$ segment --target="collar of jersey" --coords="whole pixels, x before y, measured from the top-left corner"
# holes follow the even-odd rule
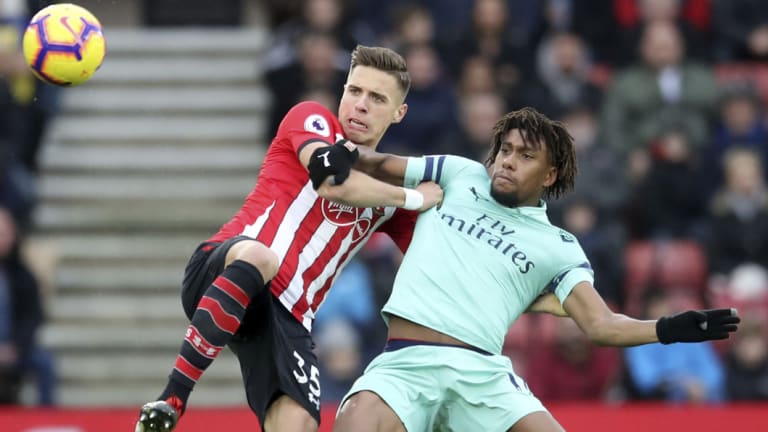
[[[508,209],[513,213],[533,218],[544,222],[548,222],[549,220],[547,216],[547,205],[545,201],[541,199],[538,206],[521,206]]]

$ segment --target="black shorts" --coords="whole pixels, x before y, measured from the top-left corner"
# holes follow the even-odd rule
[[[258,417],[262,427],[269,407],[280,395],[287,395],[303,407],[320,423],[320,391],[318,361],[313,351],[314,345],[310,333],[280,302],[271,292],[268,286],[251,300],[239,329],[228,345],[236,355],[239,361],[249,406]],[[186,268],[182,289],[182,302],[185,312],[190,319],[198,303],[215,278],[223,271],[226,254],[231,245],[248,237],[235,237],[222,243],[204,243],[199,246],[190,259]]]

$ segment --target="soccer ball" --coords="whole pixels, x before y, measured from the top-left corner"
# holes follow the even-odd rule
[[[26,29],[23,38],[23,50],[26,61],[35,76],[48,83],[60,86],[71,86],[81,84],[89,79],[101,65],[105,55],[106,45],[101,25],[95,16],[83,7],[72,4],[54,4],[43,9],[33,16]]]

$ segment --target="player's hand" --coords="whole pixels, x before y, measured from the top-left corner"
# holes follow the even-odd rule
[[[416,188],[417,191],[421,192],[424,198],[422,206],[418,210],[420,213],[435,206],[440,206],[443,198],[443,190],[438,184],[430,181],[419,184]]]
[[[668,344],[676,342],[698,342],[728,338],[730,333],[737,330],[740,319],[735,308],[702,310],[692,310],[673,315],[660,318],[656,325],[656,331],[659,341],[663,344]]]
[[[356,145],[347,140],[340,140],[331,146],[317,148],[312,154],[309,162],[307,166],[314,189],[317,190],[328,177],[332,177],[329,181],[331,185],[338,185],[343,183],[349,176],[349,172],[359,157],[359,153]]]
[[[568,317],[569,315],[564,309],[558,298],[552,293],[547,293],[539,296],[526,310],[526,312],[539,313],[548,313],[560,317]]]

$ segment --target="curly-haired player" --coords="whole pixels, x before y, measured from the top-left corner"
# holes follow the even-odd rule
[[[588,260],[574,236],[548,222],[544,198],[557,197],[572,188],[577,169],[572,139],[562,125],[529,108],[506,114],[496,125],[486,165],[458,157],[440,156],[405,158],[363,151],[359,166],[373,175],[408,187],[430,179],[444,188],[442,205],[420,213],[411,243],[395,279],[393,291],[382,311],[389,324],[389,339],[383,353],[374,359],[344,399],[334,427],[335,432],[515,431],[563,431],[513,368],[510,359],[500,354],[507,328],[542,294],[553,292],[563,307],[592,341],[600,345],[625,346],[653,343],[696,342],[724,338],[737,329],[739,318],[733,309],[689,311],[655,320],[641,321],[610,311],[593,286],[593,273]]]

